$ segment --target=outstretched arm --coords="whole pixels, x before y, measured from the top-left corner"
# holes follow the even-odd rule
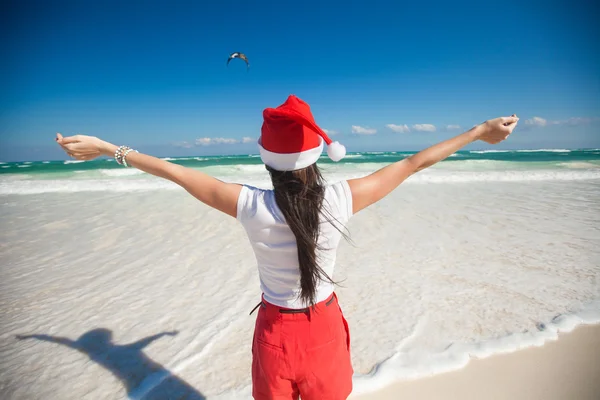
[[[126,158],[127,164],[148,173],[171,181],[179,185],[199,200],[208,205],[235,218],[237,214],[237,202],[241,189],[241,185],[221,181],[200,171],[185,167],[151,156],[131,151]],[[94,137],[82,135],[67,137],[57,134],[57,141],[69,155],[79,160],[90,160],[102,155],[113,157],[117,149],[117,146]]]
[[[75,344],[76,342],[64,337],[58,337],[42,334],[33,334],[31,335],[17,335],[16,338],[20,340],[31,339],[35,339],[55,343],[67,346],[73,348],[78,348]]]
[[[167,335],[169,336],[173,336],[177,334],[177,330],[172,332],[164,332],[147,337],[140,340],[129,345],[130,346],[138,348],[140,350],[144,348],[151,343],[156,340],[162,337]]]
[[[389,165],[363,178],[347,180],[352,193],[353,205],[353,214],[380,200],[391,192],[406,179],[413,174],[439,162],[469,144],[477,140],[482,140],[493,145],[507,138],[517,125],[518,117],[514,116],[493,119],[481,124],[462,134],[432,146],[420,152],[395,163]]]

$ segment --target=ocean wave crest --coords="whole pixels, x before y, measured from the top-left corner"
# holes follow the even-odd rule
[[[486,150],[472,150],[468,153],[475,154],[500,153],[536,153],[540,152],[561,153],[569,153],[573,151],[568,149],[532,149],[510,150],[499,150],[490,149]]]
[[[82,179],[72,180],[68,179],[40,180],[33,179],[29,176],[17,174],[6,174],[0,177],[0,195],[15,194],[67,193],[93,191],[116,192],[161,190],[179,188],[175,183],[160,179],[137,178],[122,180],[123,176],[139,175],[145,173],[132,169],[120,169],[118,170],[102,170],[104,175],[111,178],[97,179]],[[600,179],[600,168],[572,168],[566,169],[523,171],[462,171],[434,170],[424,171],[407,179],[405,184],[448,184],[478,182],[512,182],[557,181],[575,181],[596,180]],[[266,188],[270,188],[270,182],[267,173],[257,174],[255,170],[248,174],[219,174],[214,176],[224,181],[244,183]],[[352,170],[329,170],[324,173],[326,181],[332,183],[338,181],[366,176],[370,171],[358,169]],[[263,169],[262,165],[245,165],[237,167],[241,170]]]
[[[354,386],[353,394],[364,394],[378,390],[398,380],[415,379],[460,369],[466,366],[473,357],[480,359],[494,355],[512,352],[526,348],[543,346],[546,342],[558,340],[559,332],[566,333],[570,332],[580,325],[600,323],[600,301],[595,300],[587,304],[578,312],[560,315],[545,323],[539,323],[537,330],[511,334],[482,342],[472,343],[450,343],[446,349],[437,353],[413,354],[409,352],[398,351],[374,367],[371,374],[355,375],[353,379]]]
[[[144,172],[140,170],[131,168],[132,169],[101,169],[97,171],[103,175],[112,177],[131,176],[144,174]]]
[[[547,152],[562,153],[569,153],[573,150],[565,149],[535,149],[533,150],[515,150],[515,152],[524,153]]]

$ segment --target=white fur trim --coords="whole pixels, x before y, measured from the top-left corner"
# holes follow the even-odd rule
[[[343,145],[336,141],[329,144],[327,149],[327,153],[330,159],[335,162],[339,161],[346,156],[346,149]]]
[[[262,147],[261,141],[259,138],[258,145],[261,158],[264,164],[271,167],[276,170],[281,171],[287,171],[296,170],[308,167],[317,161],[321,155],[323,150],[324,142],[322,139],[318,147],[306,151],[295,153],[290,153],[286,154],[276,153],[267,150]]]

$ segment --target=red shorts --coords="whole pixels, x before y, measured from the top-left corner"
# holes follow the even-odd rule
[[[253,399],[297,399],[301,395],[303,400],[319,399],[324,400],[336,400],[346,399],[352,391],[352,379],[353,371],[350,354],[350,339],[348,325],[337,302],[337,297],[334,292],[330,298],[303,312],[282,308],[263,301],[260,306],[256,322],[252,350],[253,358],[252,365]]]

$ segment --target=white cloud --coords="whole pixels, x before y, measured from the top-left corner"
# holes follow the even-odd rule
[[[550,121],[549,124],[552,125],[560,125],[564,124],[576,126],[576,125],[589,124],[596,121],[600,120],[600,119],[596,118],[574,117],[572,117],[566,120],[560,120]]]
[[[595,121],[598,121],[598,118],[587,118],[577,117],[573,117],[568,120],[568,123],[576,125],[582,124],[586,124],[591,123]]]
[[[393,131],[397,133],[405,133],[410,132],[410,128],[405,124],[403,125],[387,124],[386,127]]]
[[[449,124],[451,125],[447,125],[446,129],[449,130],[457,130],[461,129],[460,125],[455,125]]]
[[[538,126],[542,127],[547,125],[547,120],[543,118],[534,116],[534,117],[525,121],[525,124],[528,125]]]
[[[371,135],[376,133],[377,132],[376,129],[371,128],[352,125],[352,133],[358,134],[362,134]]]
[[[436,131],[436,127],[434,125],[430,124],[415,124],[411,127],[414,129],[418,131],[423,131],[432,132]]]
[[[340,132],[334,130],[324,129],[322,130],[328,135],[336,135]]]
[[[600,121],[600,118],[594,117],[573,117],[563,120],[553,120],[549,121],[541,117],[535,116],[531,118],[526,120],[525,124],[530,127],[535,127],[558,126],[563,125],[576,126],[595,123],[595,122]]]
[[[239,140],[230,138],[213,138],[213,143],[218,144],[234,144],[239,143]]]
[[[244,143],[244,144],[256,142],[256,139],[251,137],[244,137],[240,139],[218,137],[214,138],[206,137],[201,137],[203,138],[198,138],[192,143],[185,141],[177,142],[173,143],[173,146],[178,147],[187,148],[191,148],[195,146],[200,146],[223,145],[228,145]]]
[[[211,144],[212,140],[211,138],[199,138],[195,140],[195,144],[197,145],[206,146]]]
[[[173,146],[177,147],[188,148],[192,148],[194,145],[186,141],[180,141],[182,142],[177,142],[173,143]]]
[[[203,138],[199,138],[195,140],[195,144],[201,146],[207,146],[217,144],[234,144],[239,143],[239,140],[230,138],[224,138],[220,137],[214,138],[209,138],[205,137]]]

